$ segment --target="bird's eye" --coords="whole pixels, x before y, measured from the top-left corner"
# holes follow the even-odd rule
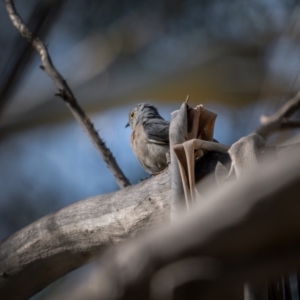
[[[133,112],[135,111],[131,112],[130,117],[132,120],[134,118],[135,112]]]

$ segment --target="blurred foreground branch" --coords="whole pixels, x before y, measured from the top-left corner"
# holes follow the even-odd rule
[[[278,276],[300,267],[300,222],[299,213],[300,175],[299,144],[289,151],[279,161],[258,167],[246,175],[214,192],[203,202],[168,226],[161,227],[157,230],[139,237],[133,241],[109,250],[101,259],[95,272],[70,292],[64,295],[63,299],[103,299],[107,300],[132,299],[242,299],[242,284],[248,280],[258,282]],[[241,293],[235,292],[236,297],[226,297],[226,293],[233,291],[238,288]]]
[[[22,20],[16,11],[14,4],[12,0],[4,0],[8,14],[13,24],[24,38],[32,45],[41,57],[42,67],[54,82],[59,92],[58,94],[65,102],[67,106],[77,120],[85,130],[102,157],[113,174],[119,186],[123,188],[130,185],[129,181],[123,173],[111,152],[106,146],[104,142],[99,135],[90,119],[85,113],[78,103],[71,89],[61,75],[54,66],[46,47],[40,39],[33,34]]]

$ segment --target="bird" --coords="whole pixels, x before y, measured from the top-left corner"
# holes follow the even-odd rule
[[[132,130],[131,137],[131,145],[135,154],[143,168],[152,175],[156,175],[165,169],[168,165],[167,153],[169,152],[169,130],[170,122],[161,117],[156,107],[148,103],[139,103],[129,112],[129,121],[125,127],[130,126]]]

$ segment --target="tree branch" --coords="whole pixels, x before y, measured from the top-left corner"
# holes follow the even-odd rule
[[[130,182],[123,173],[110,150],[106,146],[104,142],[99,135],[90,119],[81,108],[67,83],[57,70],[53,64],[50,56],[45,45],[43,43],[38,36],[35,36],[21,19],[16,10],[12,0],[4,0],[8,14],[13,24],[24,38],[33,46],[40,56],[42,63],[42,68],[50,77],[54,82],[59,92],[58,94],[64,101],[74,116],[84,129],[101,155],[106,164],[113,174],[119,186],[122,188],[129,186]]]
[[[261,117],[261,127],[258,128],[255,132],[260,135],[265,139],[267,139],[269,135],[270,135],[275,132],[286,127],[290,128],[293,127],[298,127],[299,123],[299,122],[286,121],[288,120],[286,119],[296,112],[296,110],[300,108],[300,92],[298,92],[295,96],[295,97],[291,99],[279,109],[276,113],[271,116],[267,116],[265,115]]]
[[[55,280],[74,269],[86,263],[94,255],[100,252],[108,245],[114,244],[137,235],[140,231],[159,224],[169,216],[169,174],[166,172],[153,178],[134,186],[123,189],[115,193],[91,198],[74,204],[47,216],[24,228],[1,243],[0,248],[0,273],[7,274],[5,278],[0,278],[0,289],[1,299],[26,299],[34,294]]]
[[[300,128],[300,123],[299,121],[295,121],[291,120],[283,119],[281,123],[281,128],[279,129],[289,129]]]
[[[0,115],[1,115],[10,98],[10,96],[26,71],[31,60],[34,52],[30,44],[24,40],[22,36],[18,35],[14,40],[12,47],[15,50],[9,54],[0,83]],[[59,14],[63,6],[65,1],[57,0],[49,0],[45,1],[38,1],[35,5],[28,20],[28,25],[36,35],[46,36],[51,28],[53,23]]]
[[[100,252],[108,246],[135,236],[147,228],[159,225],[165,220],[169,220],[170,210],[170,200],[171,196],[169,171],[166,171],[146,181],[111,194],[91,198],[71,205],[47,216],[31,224],[8,238],[0,244],[0,291],[1,299],[26,299],[67,273],[76,268],[80,267],[96,254]],[[219,160],[228,160],[228,155],[213,154],[203,156],[196,166],[200,176],[204,176],[214,171]]]

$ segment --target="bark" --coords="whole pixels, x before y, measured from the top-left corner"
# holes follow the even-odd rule
[[[142,230],[160,223],[169,216],[169,176],[167,172],[155,178],[113,194],[98,196],[76,203],[41,219],[18,232],[3,242],[0,247],[0,272],[5,274],[0,280],[0,289],[1,299],[25,299],[32,295],[63,275],[87,262],[94,254],[98,253],[107,246],[135,236]]]
[[[108,246],[136,236],[142,231],[160,224],[169,219],[170,211],[170,201],[171,193],[169,172],[167,171],[133,186],[126,188],[115,193],[94,197],[78,202],[49,215],[29,225],[2,242],[0,246],[0,299],[26,299],[44,288],[49,284],[72,270],[83,265]],[[219,159],[226,160],[229,156],[211,153],[197,164],[197,169],[201,178],[214,170]]]

